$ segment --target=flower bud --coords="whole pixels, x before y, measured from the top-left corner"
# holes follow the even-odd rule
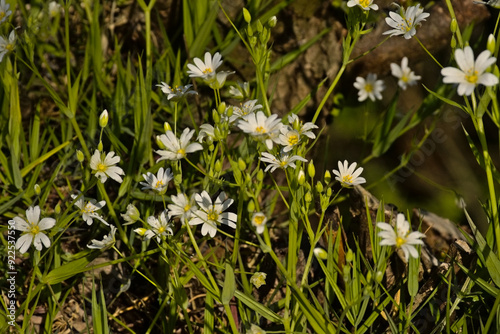
[[[257,20],[256,24],[256,28],[259,33],[261,33],[263,29],[263,26],[260,20]]]
[[[253,37],[253,30],[250,24],[249,24],[247,28],[247,34],[249,37]]]
[[[221,102],[217,109],[219,114],[221,115],[225,113],[227,106],[226,108],[226,104],[225,102]]]
[[[76,151],[77,159],[81,164],[84,160],[84,155],[82,151],[78,150]]]
[[[41,191],[41,189],[39,185],[37,184],[35,184],[34,189],[36,195],[40,195]]]
[[[458,24],[457,25],[457,21],[454,17],[451,21],[450,26],[450,30],[454,35],[457,30]]]
[[[126,223],[122,225],[127,225],[135,223],[136,221],[140,219],[140,214],[137,208],[132,204],[128,204],[126,213],[125,214],[121,214],[122,218],[126,221]]]
[[[352,250],[350,249],[348,249],[348,251],[346,255],[346,260],[349,264],[350,263],[354,260],[354,254]]]
[[[330,183],[331,179],[331,174],[329,170],[326,170],[324,176],[324,180],[326,184]]]
[[[172,129],[169,123],[168,122],[164,122],[164,130],[165,132],[172,131]]]
[[[455,36],[452,36],[450,43],[451,48],[454,49],[456,48],[457,42],[455,38]]]
[[[324,188],[323,190],[323,186],[321,182],[319,180],[316,185],[316,189],[318,193],[319,193],[323,192]]]
[[[108,111],[105,109],[101,114],[99,118],[99,125],[103,128],[107,126],[109,118],[108,115]]]
[[[215,172],[219,173],[222,169],[222,164],[220,160],[217,160],[214,167]]]
[[[322,248],[315,248],[313,251],[314,254],[318,259],[325,260],[327,259],[328,255],[327,251]]]
[[[262,182],[264,178],[264,173],[262,169],[260,169],[257,174],[257,180],[260,182]]]
[[[162,141],[161,142],[160,136],[156,136],[155,140],[156,142],[156,143],[160,149],[164,149],[166,148]]]
[[[277,23],[277,19],[276,16],[272,16],[268,21],[268,26],[271,28],[275,27]]]
[[[220,122],[220,117],[218,111],[214,109],[212,112],[213,120],[215,124],[221,123]]]
[[[249,11],[245,8],[243,8],[243,15],[245,22],[249,24],[251,21],[251,15]]]
[[[231,106],[226,109],[226,113],[227,117],[231,117],[233,113],[233,107]]]
[[[330,197],[331,197],[332,193],[332,189],[329,187],[328,186],[326,193],[327,196]]]
[[[305,174],[303,170],[301,169],[299,172],[298,177],[298,181],[299,185],[304,185],[305,181]]]
[[[61,206],[59,202],[55,207],[54,211],[55,211],[56,214],[60,214],[61,212]]]
[[[372,272],[370,271],[369,270],[366,277],[367,283],[370,283],[372,279]]]
[[[314,178],[315,174],[315,169],[312,158],[308,165],[308,175],[312,178]]]
[[[255,210],[255,204],[253,200],[250,200],[248,203],[247,208],[248,212],[254,212]]]
[[[99,143],[97,148],[101,153],[103,150],[103,146],[102,141],[99,141]]]
[[[249,43],[252,47],[256,45],[257,41],[257,38],[254,36],[253,36],[249,39]]]
[[[379,271],[377,271],[375,275],[375,281],[380,284],[382,281],[384,275],[383,272]]]
[[[310,192],[308,191],[305,195],[304,200],[305,198],[306,203],[310,203],[312,200],[312,196]]]
[[[143,236],[144,236],[145,232],[146,234],[147,229],[143,228],[138,228],[133,231],[136,232],[138,235]]]
[[[493,54],[495,51],[496,45],[495,36],[492,34],[490,34],[487,40],[487,49]]]
[[[245,161],[240,157],[238,160],[238,167],[240,171],[242,171],[246,170],[246,166],[247,168]]]

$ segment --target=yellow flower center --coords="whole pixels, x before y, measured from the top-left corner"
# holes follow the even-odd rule
[[[256,216],[254,219],[254,221],[256,225],[260,225],[264,222],[265,218],[265,216]]]
[[[164,233],[166,229],[164,228],[166,227],[160,226],[162,227],[158,228],[158,234],[160,234]]]
[[[373,91],[373,85],[371,84],[366,84],[364,88],[367,93],[369,93]]]
[[[478,72],[474,70],[472,71],[468,71],[465,77],[468,82],[474,84],[476,84],[478,80]]]
[[[207,218],[208,220],[217,221],[219,216],[218,212],[216,210],[210,209],[207,214]]]
[[[401,77],[401,80],[406,83],[408,83],[409,79],[408,76],[404,75]]]
[[[177,149],[177,154],[182,154],[180,155],[185,156],[185,152],[186,153],[184,149],[182,148],[178,150]]]
[[[97,166],[97,170],[100,172],[104,172],[106,171],[108,167],[104,164],[103,163],[99,163]]]
[[[210,74],[214,71],[209,67],[207,67],[204,71],[203,69],[203,73],[206,74]]]
[[[157,189],[163,186],[164,185],[162,180],[158,180],[156,183],[155,188]]]
[[[403,238],[398,236],[396,239],[396,247],[399,248],[404,244],[406,243],[406,240]]]
[[[287,163],[286,161],[281,161],[280,164],[280,165],[283,169]]]
[[[255,131],[259,133],[265,133],[265,129],[261,126],[258,126]]]
[[[81,211],[83,212],[81,213],[91,213],[95,211],[92,207],[90,203],[87,203]]]
[[[364,7],[362,8],[366,8],[370,5],[371,1],[372,0],[360,0],[359,2],[360,6]]]
[[[298,143],[299,139],[299,137],[297,135],[293,134],[288,137],[288,142],[290,146],[292,146]]]
[[[0,11],[0,22],[6,15],[6,13],[2,11],[1,13]]]
[[[40,232],[40,229],[38,225],[32,224],[30,232],[30,234],[36,235],[37,234]]]
[[[186,204],[184,207],[184,210],[185,212],[189,211],[191,207],[190,204]]]
[[[342,181],[346,183],[352,183],[352,176],[350,175],[345,175],[344,177],[343,175]]]

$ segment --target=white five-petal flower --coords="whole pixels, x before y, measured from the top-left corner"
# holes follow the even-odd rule
[[[128,204],[127,206],[127,210],[125,214],[121,214],[122,218],[126,221],[126,223],[122,225],[129,225],[134,223],[138,220],[140,219],[140,214],[136,206],[132,204]]]
[[[115,241],[115,234],[117,229],[114,225],[110,225],[111,230],[109,234],[104,236],[102,240],[98,240],[96,239],[91,240],[91,244],[87,245],[88,248],[93,249],[102,249],[106,247],[111,246]]]
[[[187,65],[189,69],[187,72],[190,77],[199,77],[207,81],[211,81],[214,77],[216,73],[217,68],[222,64],[221,56],[219,52],[215,53],[213,57],[209,52],[206,52],[204,56],[204,62],[199,58],[194,58],[195,65],[191,64]]]
[[[409,257],[418,258],[418,252],[414,245],[423,245],[421,238],[425,237],[425,234],[417,231],[411,232],[409,222],[405,218],[404,214],[398,213],[396,220],[396,225],[394,229],[390,224],[383,222],[378,222],[377,227],[383,230],[377,234],[382,239],[379,245],[386,246],[395,246],[402,249],[405,255],[406,260],[408,261]]]
[[[95,211],[102,209],[106,204],[105,200],[98,202],[94,199],[88,198],[87,202],[83,196],[84,195],[70,195],[74,199],[78,198],[74,205],[78,207],[82,216],[83,220],[89,225],[93,225],[93,218],[98,219],[106,225],[110,225]]]
[[[125,174],[121,168],[114,165],[121,161],[119,156],[115,156],[115,152],[111,151],[104,157],[105,153],[95,149],[95,151],[91,158],[90,165],[91,168],[95,174],[95,175],[100,181],[102,183],[106,182],[108,177],[120,183],[124,180],[119,176]]]
[[[14,229],[24,232],[16,242],[15,246],[21,253],[25,253],[28,249],[32,242],[35,247],[38,251],[42,251],[42,245],[47,248],[50,247],[51,241],[42,231],[52,228],[57,223],[55,219],[46,217],[39,221],[40,215],[40,209],[39,206],[29,207],[26,211],[26,215],[27,221],[20,217],[13,217]],[[8,222],[12,225],[12,220]]]
[[[143,186],[142,190],[150,189],[161,195],[165,193],[168,187],[168,183],[172,180],[174,176],[171,172],[170,168],[167,168],[165,171],[162,166],[158,171],[157,176],[150,172],[143,174],[143,178],[144,178],[146,182],[139,182]]]
[[[179,160],[185,157],[187,153],[195,152],[203,149],[202,145],[198,143],[191,143],[189,142],[193,135],[195,131],[188,128],[185,128],[181,135],[179,139],[177,139],[174,133],[170,130],[160,136],[159,139],[166,149],[156,151],[161,157],[156,161],[165,160]]]
[[[267,220],[267,218],[264,213],[260,212],[258,212],[253,214],[251,222],[254,227],[256,228],[256,232],[261,235],[264,231]]]
[[[384,82],[381,80],[377,80],[377,75],[372,73],[368,74],[366,79],[361,77],[357,77],[355,82],[354,87],[358,89],[358,101],[362,102],[368,98],[369,98],[373,101],[382,99],[382,95],[381,93],[385,88]]]
[[[235,213],[225,212],[234,201],[231,199],[226,199],[225,193],[221,192],[214,203],[209,195],[205,190],[200,194],[195,194],[195,199],[200,209],[194,212],[193,217],[189,222],[189,225],[194,225],[203,224],[201,232],[204,237],[208,233],[210,237],[214,237],[217,231],[217,225],[222,224],[227,225],[232,228],[236,228],[237,216]]]
[[[244,119],[247,115],[255,113],[263,108],[261,104],[257,104],[258,100],[254,99],[256,100],[251,100],[247,101],[239,106],[233,106],[233,112],[230,118],[229,119],[230,123],[234,123],[236,121],[240,119]]]
[[[405,10],[401,6],[399,9],[399,14],[392,12],[389,13],[390,17],[385,18],[387,24],[394,29],[385,32],[382,34],[390,34],[392,38],[392,36],[403,35],[405,39],[409,39],[416,34],[416,27],[420,25],[422,21],[426,21],[424,20],[431,15],[429,13],[425,13],[423,7],[422,9],[418,3],[417,6],[410,6]]]
[[[340,160],[338,163],[338,170],[333,170],[333,172],[336,176],[336,180],[340,182],[343,187],[350,187],[361,184],[366,183],[366,180],[360,176],[363,171],[363,167],[356,169],[357,163],[355,162],[349,166],[348,162],[346,159],[343,164]]]
[[[249,114],[244,118],[239,120],[238,127],[244,132],[249,134],[256,139],[259,140],[265,141],[266,145],[268,149],[272,149],[273,145],[273,139],[277,138],[279,134],[281,126],[283,126],[280,119],[276,113],[268,117],[261,110],[256,113]]]
[[[12,30],[7,39],[2,36],[0,36],[0,62],[2,61],[4,56],[8,53],[13,51],[15,47],[15,40],[16,36],[15,34],[15,30]]]
[[[147,222],[150,227],[149,231],[153,233],[146,232],[144,235],[149,240],[152,236],[156,236],[157,241],[160,242],[162,236],[169,236],[173,235],[173,230],[172,230],[170,221],[171,217],[170,213],[166,209],[160,214],[159,219],[153,216],[148,217]]]
[[[0,3],[0,24],[4,22],[12,13],[11,9],[10,11],[9,9],[10,5],[5,3],[7,2],[5,0],[1,0]],[[1,58],[0,60],[1,62]]]
[[[265,172],[269,171],[273,172],[278,168],[286,169],[288,167],[296,168],[295,161],[301,161],[306,162],[308,160],[298,155],[294,155],[292,156],[282,151],[278,157],[266,152],[263,152],[260,160],[269,164],[266,166]]]
[[[171,199],[173,203],[168,205],[168,210],[169,208],[170,214],[174,217],[179,217],[182,221],[186,221],[192,218],[194,213],[197,209],[195,204],[194,197],[188,198],[184,193],[179,193],[178,196],[172,194]]]
[[[156,86],[160,87],[163,93],[167,94],[167,99],[172,101],[177,102],[187,95],[193,95],[199,94],[195,91],[191,90],[192,85],[190,84],[189,84],[185,86],[177,86],[173,87],[173,88],[164,82],[160,82],[162,83],[157,85]]]
[[[486,86],[493,86],[499,84],[499,79],[493,74],[484,72],[497,61],[495,57],[490,57],[491,53],[487,50],[480,53],[476,60],[474,60],[474,54],[471,46],[467,46],[463,49],[455,49],[455,58],[459,69],[452,67],[446,67],[441,70],[441,74],[444,76],[443,81],[445,83],[458,83],[458,94],[461,96],[466,95],[468,96],[472,94],[476,86],[479,84]]]
[[[351,7],[358,6],[364,10],[367,11],[371,9],[374,10],[378,10],[378,5],[377,5],[373,3],[373,0],[349,0],[347,4],[348,7]]]
[[[401,62],[401,66],[395,63],[390,64],[392,75],[398,79],[398,84],[404,91],[408,85],[415,85],[417,81],[421,79],[421,76],[417,76],[408,66],[408,58],[404,57]]]

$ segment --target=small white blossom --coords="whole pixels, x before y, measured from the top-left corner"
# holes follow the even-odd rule
[[[277,138],[276,143],[281,145],[285,147],[283,147],[283,152],[288,152],[290,151],[300,143],[300,133],[296,130],[289,126],[282,126],[280,130],[280,134]]]
[[[234,72],[223,71],[220,71],[214,76],[212,80],[208,81],[207,82],[212,89],[219,89],[223,87],[225,83],[227,76],[236,72],[232,71]]]
[[[258,111],[262,109],[262,105],[261,104],[257,104],[258,100],[249,100],[239,106],[241,107],[235,106],[233,106],[233,113],[229,119],[229,122],[232,123],[240,119],[244,119],[247,115],[256,113]]]
[[[377,227],[383,230],[377,234],[382,239],[379,245],[386,246],[395,246],[402,249],[405,255],[406,260],[408,261],[409,257],[418,258],[418,252],[414,245],[422,245],[423,243],[422,239],[426,235],[418,231],[410,232],[410,225],[403,214],[399,213],[396,220],[396,226],[394,229],[390,224],[383,222],[378,222]]]
[[[49,4],[48,8],[48,12],[50,17],[53,18],[59,15],[61,11],[61,5],[55,1],[51,1]]]
[[[265,142],[268,149],[272,149],[273,145],[273,139],[279,135],[280,129],[283,124],[281,123],[281,119],[278,118],[278,115],[274,114],[268,117],[261,110],[256,113],[252,113],[247,115],[245,119],[240,119],[237,125],[244,132],[249,134],[257,140],[260,140]]]
[[[128,204],[126,213],[125,214],[121,214],[122,217],[126,222],[123,226],[129,225],[134,223],[138,220],[140,219],[140,214],[137,208],[132,204]]]
[[[201,232],[204,237],[208,233],[210,237],[214,237],[217,231],[217,225],[222,224],[227,225],[232,228],[236,228],[237,216],[235,213],[225,212],[234,201],[231,199],[226,199],[225,193],[221,192],[213,204],[208,192],[204,191],[200,194],[195,194],[195,199],[199,207],[199,209],[193,213],[194,218],[189,221],[189,225],[194,225],[203,224]]]
[[[211,143],[216,140],[215,133],[215,127],[210,124],[206,123],[201,125],[200,128],[199,135],[198,133],[197,141],[201,143],[204,139],[205,137],[209,143]]]
[[[12,52],[14,50],[15,46],[15,41],[16,37],[15,32],[16,31],[12,30],[7,39],[2,36],[0,36],[0,62],[2,61],[4,56],[8,53]]]
[[[170,219],[171,219],[170,213],[165,210],[160,214],[159,219],[153,216],[148,217],[147,222],[151,229],[145,231],[142,235],[149,239],[156,235],[157,242],[161,242],[161,236],[165,236],[165,237],[173,235],[173,231],[171,227]]]
[[[14,229],[24,232],[22,236],[16,241],[15,248],[19,250],[21,253],[25,253],[33,241],[33,244],[38,251],[42,251],[42,245],[47,248],[50,247],[51,241],[42,231],[52,228],[55,224],[56,220],[52,218],[44,218],[39,221],[40,215],[40,209],[38,205],[34,207],[29,207],[26,211],[26,215],[27,221],[20,217],[15,217],[9,221],[9,225],[14,224]]]
[[[340,160],[338,163],[338,170],[333,170],[333,172],[336,176],[336,180],[340,182],[343,187],[350,187],[361,184],[366,183],[366,180],[360,176],[363,171],[362,167],[356,169],[357,163],[355,162],[349,166],[346,159],[343,164]]]
[[[383,99],[381,94],[385,87],[383,80],[377,80],[377,74],[369,73],[366,79],[361,77],[357,77],[355,82],[354,87],[358,89],[358,101],[361,102],[369,98],[373,101]]]
[[[101,153],[99,150],[95,150],[90,162],[90,166],[93,171],[95,175],[100,181],[102,183],[106,182],[108,177],[120,183],[124,180],[119,176],[125,174],[121,168],[114,165],[121,161],[119,156],[115,156],[115,152],[111,151],[106,156],[104,152]]]
[[[479,84],[486,86],[493,86],[498,84],[499,80],[493,73],[484,73],[488,68],[496,62],[496,57],[490,57],[490,51],[486,50],[479,54],[479,55],[475,61],[472,47],[468,46],[463,49],[455,49],[455,58],[459,69],[452,67],[446,67],[441,70],[441,74],[444,76],[443,81],[445,83],[458,83],[458,94],[461,96],[466,95],[468,96],[472,94],[476,86]]]
[[[189,75],[189,77],[199,77],[203,79],[208,82],[212,81],[216,74],[216,70],[222,63],[222,58],[219,52],[215,53],[213,57],[209,52],[206,52],[204,56],[204,62],[199,58],[194,58],[195,65],[191,64],[187,65],[189,69],[187,72]]]
[[[162,134],[159,139],[166,149],[156,151],[161,157],[156,161],[165,160],[179,160],[185,157],[187,153],[192,153],[203,149],[202,145],[198,143],[191,143],[189,142],[193,135],[195,131],[188,128],[185,128],[178,140],[175,135],[172,131],[167,131],[166,134]]]
[[[143,178],[144,178],[146,182],[139,182],[143,186],[142,190],[146,190],[150,189],[161,195],[165,193],[168,187],[168,183],[175,177],[171,172],[170,168],[167,168],[165,171],[162,166],[158,171],[157,176],[150,172],[143,174]]]
[[[249,83],[247,82],[238,82],[237,85],[239,86],[230,86],[229,90],[229,94],[233,96],[234,98],[239,99],[243,99],[249,96],[250,94]]]
[[[95,211],[102,209],[106,204],[105,200],[98,202],[94,199],[89,198],[87,202],[82,195],[70,195],[74,199],[78,198],[74,205],[80,209],[80,213],[83,219],[88,225],[92,225],[94,218],[99,220],[106,225],[110,225]]]
[[[347,4],[348,7],[350,7],[358,6],[362,9],[366,11],[369,11],[370,9],[374,10],[378,10],[378,5],[374,4],[373,1],[374,0],[349,0]]]
[[[110,229],[111,229],[109,234],[104,236],[102,240],[103,241],[95,239],[91,240],[91,244],[87,245],[88,248],[93,249],[102,249],[110,246],[114,244],[115,240],[116,227],[114,225],[110,225]]]
[[[255,272],[250,279],[250,283],[251,283],[257,288],[261,288],[259,287],[266,284],[265,279],[266,281],[267,274],[264,272]]]
[[[8,9],[11,7],[9,6],[11,5],[7,4],[5,0],[1,0],[0,3],[0,24],[7,20],[7,19],[12,13],[12,11]],[[0,60],[1,62],[1,58]]]
[[[296,114],[290,114],[288,117],[289,125],[294,129],[298,131],[300,135],[301,136],[305,136],[309,138],[310,139],[315,139],[316,135],[310,130],[316,129],[319,127],[318,126],[311,122],[309,122],[303,123]]]
[[[168,205],[168,208],[172,217],[179,217],[182,221],[186,221],[192,218],[194,213],[197,209],[193,196],[189,199],[184,193],[179,193],[178,196],[172,194],[171,199],[173,203]]]
[[[278,168],[286,169],[288,167],[296,168],[295,161],[300,161],[307,162],[307,160],[301,156],[295,155],[292,156],[288,154],[283,152],[282,151],[278,158],[269,153],[263,152],[260,160],[269,164],[266,166],[265,172],[269,171],[273,172]]]
[[[183,98],[184,97],[190,95],[194,95],[199,94],[195,91],[191,90],[192,85],[190,84],[189,84],[185,86],[177,86],[173,87],[173,88],[164,82],[160,82],[162,83],[157,85],[156,86],[160,87],[163,93],[167,94],[167,99],[172,101],[177,102]]]
[[[399,14],[392,12],[389,13],[390,17],[385,18],[387,24],[394,29],[385,32],[382,34],[389,34],[393,36],[403,35],[404,39],[409,39],[416,34],[416,27],[420,25],[430,14],[423,12],[424,10],[418,3],[417,6],[410,6],[405,10],[401,6],[399,9]]]
[[[256,228],[256,232],[261,235],[264,231],[267,220],[267,218],[264,213],[260,212],[258,212],[253,214],[251,222],[254,227]]]
[[[417,76],[408,66],[408,57],[403,57],[400,67],[398,64],[392,63],[390,64],[392,75],[398,79],[398,84],[404,91],[408,86],[415,85],[420,78],[421,80],[421,76]]]

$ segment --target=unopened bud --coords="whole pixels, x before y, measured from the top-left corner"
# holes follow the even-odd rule
[[[259,33],[261,33],[263,29],[263,26],[260,20],[257,20],[256,24],[256,28]]]
[[[35,184],[34,189],[36,195],[40,195],[41,191],[41,189],[39,185],[37,184]]]
[[[328,187],[326,193],[326,194],[329,198],[332,194],[332,189]]]
[[[99,118],[99,125],[103,128],[107,126],[109,117],[108,116],[108,111],[105,109],[101,114]]]
[[[220,160],[217,160],[214,167],[215,171],[215,172],[219,173],[222,169],[222,164]]]
[[[214,109],[212,112],[213,119],[214,123],[218,124],[219,122],[220,124],[220,116],[218,112]]]
[[[456,48],[457,42],[454,36],[452,36],[450,43],[451,48],[454,49]]]
[[[249,42],[252,47],[256,45],[257,41],[257,38],[254,36],[252,36],[249,40]]]
[[[324,192],[323,191],[323,186],[321,182],[319,180],[316,185],[316,189],[318,193]]]
[[[331,179],[331,174],[329,170],[326,170],[324,176],[324,180],[326,184],[330,183]]]
[[[277,19],[276,16],[273,16],[269,19],[268,24],[270,28],[271,28],[275,27],[277,23]]]
[[[350,249],[348,249],[348,251],[346,255],[346,261],[349,263],[353,261],[354,259],[354,254],[352,250]]]
[[[141,236],[144,236],[145,232],[146,234],[147,229],[143,228],[138,228],[134,230],[134,232]]]
[[[458,24],[457,25],[457,21],[454,17],[451,21],[450,26],[450,30],[454,35],[457,30]]]
[[[304,185],[305,181],[305,174],[303,170],[301,169],[299,172],[298,177],[298,181],[299,185]]]
[[[61,206],[59,202],[55,207],[54,211],[55,211],[56,214],[60,214],[61,212]]]
[[[490,34],[487,40],[487,49],[493,54],[495,51],[496,45],[495,36],[492,34]]]
[[[103,150],[103,146],[102,141],[100,141],[97,148],[98,148],[98,149],[101,153]]]
[[[312,178],[314,178],[315,174],[315,169],[312,158],[308,165],[308,175]]]
[[[247,168],[245,161],[240,157],[238,160],[238,166],[239,170],[243,171],[246,170],[246,166]]]
[[[227,106],[226,108],[226,104],[227,103],[223,102],[218,106],[218,111],[220,115],[224,114],[226,110]]]
[[[155,140],[156,142],[156,143],[160,149],[164,149],[166,148],[162,141],[161,142],[160,136],[156,136]]]
[[[78,150],[76,151],[77,159],[81,164],[84,160],[84,155],[82,151]]]
[[[248,212],[252,213],[253,212],[255,211],[255,204],[253,200],[250,200],[248,203],[247,208]]]
[[[370,283],[372,279],[372,272],[370,271],[369,270],[366,277],[367,283]]]
[[[377,283],[381,283],[384,275],[383,272],[379,271],[377,271],[375,275],[375,280]]]
[[[318,259],[325,260],[327,259],[328,255],[327,251],[322,248],[315,248],[313,251],[314,254]]]
[[[246,23],[250,23],[251,21],[251,15],[249,11],[245,8],[243,8],[243,16]]]
[[[262,182],[264,178],[264,173],[262,169],[260,169],[257,174],[257,180],[260,182]]]
[[[310,192],[308,192],[306,193],[304,198],[307,203],[310,203],[312,200],[312,196]]]
[[[165,133],[169,131],[172,131],[172,129],[169,123],[168,122],[164,122],[164,129]]]

